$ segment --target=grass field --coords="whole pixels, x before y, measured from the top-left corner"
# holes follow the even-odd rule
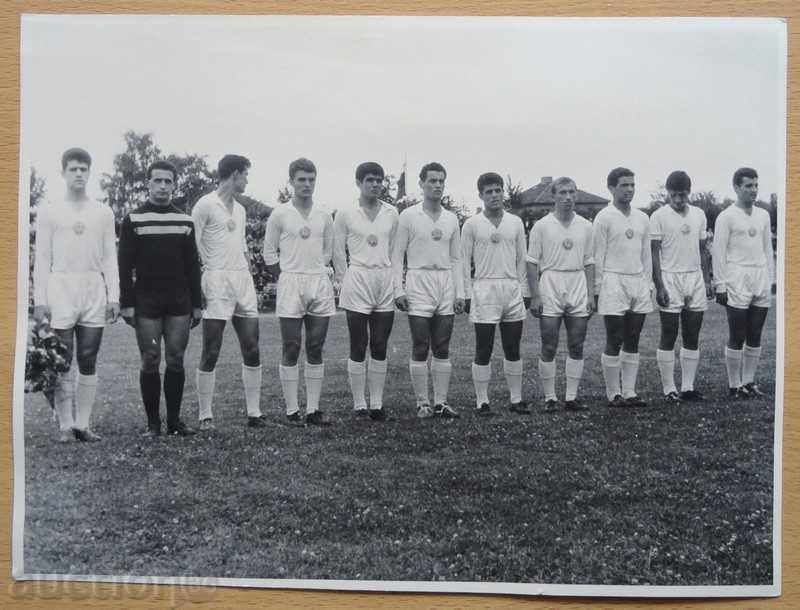
[[[475,416],[471,377],[472,331],[465,317],[459,317],[453,339],[451,403],[463,411],[461,420],[416,420],[407,365],[410,349],[406,316],[398,314],[390,350],[385,404],[396,419],[383,424],[353,418],[346,375],[347,333],[343,314],[333,319],[326,349],[326,373],[322,406],[336,424],[328,429],[284,427],[277,370],[280,351],[276,318],[261,320],[262,361],[265,366],[262,406],[275,425],[263,430],[246,429],[236,339],[229,329],[218,368],[215,410],[217,430],[188,439],[140,437],[145,423],[138,390],[138,356],[132,331],[120,323],[108,330],[99,356],[100,389],[93,422],[104,443],[58,445],[57,429],[42,395],[27,396],[25,410],[26,503],[25,572],[33,573],[112,574],[278,578],[308,578],[682,585],[770,584],[772,580],[772,523],[774,407],[771,400],[728,402],[722,350],[726,330],[723,310],[711,305],[703,331],[697,387],[711,398],[702,405],[667,406],[660,402],[660,383],[655,358],[658,316],[649,315],[643,338],[638,391],[652,403],[639,410],[611,410],[605,407],[599,356],[605,339],[601,319],[592,319],[586,346],[586,368],[580,394],[592,408],[587,414],[546,413],[485,419]],[[524,398],[541,399],[535,364],[539,349],[538,328],[526,321]],[[196,329],[188,353],[184,419],[194,426],[197,414],[193,372],[199,358],[200,330]],[[762,388],[774,392],[775,318],[770,312],[759,376]],[[499,342],[494,353],[491,395],[498,409],[506,397]],[[563,348],[559,355],[559,394],[563,396]]]

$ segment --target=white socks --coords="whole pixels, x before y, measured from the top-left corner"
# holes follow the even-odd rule
[[[431,363],[431,374],[433,385],[433,389],[434,405],[446,403],[452,367],[449,359],[438,359],[432,356]]]
[[[694,384],[699,358],[699,350],[691,350],[681,347],[680,352],[681,374],[682,379],[681,390],[684,392],[694,390]]]
[[[367,408],[365,393],[366,379],[366,361],[359,362],[348,359],[347,364],[348,377],[353,398],[355,410],[362,410]]]
[[[761,353],[761,347],[752,347],[745,344],[743,351],[743,363],[741,380],[743,385],[754,382],[756,370],[758,365]]]
[[[319,407],[319,402],[324,374],[324,363],[312,364],[306,362],[304,370],[306,393],[306,414],[310,414],[316,412]]]
[[[741,366],[742,364],[742,350],[735,350],[725,346],[725,360],[729,383],[729,388],[739,388],[742,384]]]
[[[678,392],[674,380],[674,373],[675,357],[674,350],[665,350],[657,349],[656,357],[662,383],[663,392],[665,396],[672,392]]]
[[[620,352],[622,391],[623,398],[627,398],[636,396],[635,388],[639,365],[639,354],[622,351]]]
[[[375,360],[370,357],[369,362],[368,377],[369,389],[370,409],[377,410],[382,408],[382,400],[387,368],[387,360]]]
[[[555,361],[545,362],[540,359],[539,362],[539,372],[545,396],[545,400],[556,400],[555,387],[555,378],[556,370]]]
[[[503,364],[503,368],[510,396],[510,403],[515,404],[522,402],[522,380],[523,364],[521,359],[517,361],[509,361],[504,359]]]
[[[298,365],[290,366],[281,365],[279,367],[279,375],[286,408],[286,414],[291,415],[299,411],[298,400],[299,369]]]
[[[620,359],[619,355],[615,356],[611,356],[604,353],[601,356],[602,371],[605,383],[607,397],[609,401],[613,400],[614,396],[622,394],[620,382]]]
[[[488,389],[491,376],[491,364],[483,365],[472,363],[472,375],[476,396],[476,406],[480,407],[481,404],[489,402],[488,393]]]
[[[77,378],[77,383],[75,396],[76,400],[76,410],[75,427],[81,430],[88,430],[93,404],[95,399],[97,388],[97,375],[84,375],[79,372]]]
[[[245,392],[247,415],[250,417],[261,417],[260,404],[260,399],[262,379],[262,365],[252,367],[242,364],[242,379]]]
[[[410,376],[416,399],[417,406],[424,404],[429,404],[428,391],[428,365],[427,361],[417,361],[411,360],[409,364]]]
[[[75,426],[73,414],[73,402],[75,391],[75,383],[74,368],[71,369],[65,373],[58,374],[56,385],[54,392],[54,406],[59,423],[60,430],[65,431],[69,430]]]
[[[565,369],[566,385],[565,400],[570,401],[575,400],[577,396],[578,387],[582,376],[584,364],[583,359],[577,360],[567,357]]]
[[[199,412],[198,417],[200,421],[212,418],[212,402],[215,384],[215,371],[205,372],[197,368],[196,375],[196,388],[199,406]]]

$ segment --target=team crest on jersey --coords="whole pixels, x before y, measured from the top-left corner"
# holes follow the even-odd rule
[[[757,233],[757,231],[755,227],[750,227],[748,230],[748,235],[751,237],[755,237]]]
[[[83,222],[79,221],[75,222],[75,223],[72,228],[75,234],[77,235],[81,235],[83,234],[85,230],[85,226]]]
[[[683,224],[681,227],[681,233],[686,234],[687,234],[690,232],[690,228],[688,224]]]
[[[491,235],[490,239],[491,241],[492,242],[496,244],[500,242],[501,240],[501,236],[499,232],[495,232]]]
[[[571,250],[573,247],[573,241],[569,238],[565,238],[562,243],[562,247],[566,250]]]
[[[308,239],[311,234],[311,229],[307,226],[303,226],[299,232],[300,237],[303,239]]]
[[[628,228],[625,232],[625,236],[629,239],[632,239],[634,236],[634,232],[632,228]]]
[[[442,231],[438,228],[434,228],[431,233],[432,238],[434,241],[438,241],[442,239],[443,235]]]
[[[228,231],[234,231],[236,227],[236,223],[232,218],[228,220],[226,224]]]
[[[373,247],[377,246],[378,242],[378,238],[375,234],[371,234],[367,236],[366,240],[368,245],[372,247]]]

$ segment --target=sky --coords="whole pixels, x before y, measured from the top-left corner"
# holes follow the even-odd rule
[[[426,161],[440,161],[448,171],[446,192],[473,210],[480,204],[475,184],[481,172],[495,171],[528,189],[545,176],[572,176],[579,188],[609,198],[605,183],[609,170],[622,164],[636,172],[636,204],[644,207],[672,170],[683,169],[692,177],[695,191],[712,190],[721,198],[734,196],[730,176],[740,166],[754,166],[760,174],[760,198],[775,192],[784,202],[786,130],[786,33],[783,21],[763,19],[567,19],[422,17],[36,16],[22,18],[22,172],[34,167],[46,179],[49,198],[61,194],[60,154],[72,145],[86,148],[94,157],[91,195],[100,198],[99,177],[112,169],[113,156],[122,151],[124,131],[149,132],[165,153],[206,155],[211,167],[226,153],[245,154],[252,162],[247,194],[272,205],[286,181],[288,164],[300,155],[312,159],[318,168],[316,201],[335,209],[356,204],[355,167],[363,161],[379,161],[388,173],[398,175],[407,159],[410,194],[418,192],[418,170]]]

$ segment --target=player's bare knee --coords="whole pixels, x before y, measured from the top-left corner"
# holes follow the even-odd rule
[[[153,373],[159,371],[161,356],[160,351],[148,350],[141,353],[141,371],[147,373]]]
[[[547,344],[543,343],[541,349],[541,360],[545,362],[549,362],[554,361],[557,350],[557,344]]]
[[[412,359],[416,361],[423,361],[427,360],[429,351],[429,345],[426,341],[425,343],[414,343],[412,350]]]

